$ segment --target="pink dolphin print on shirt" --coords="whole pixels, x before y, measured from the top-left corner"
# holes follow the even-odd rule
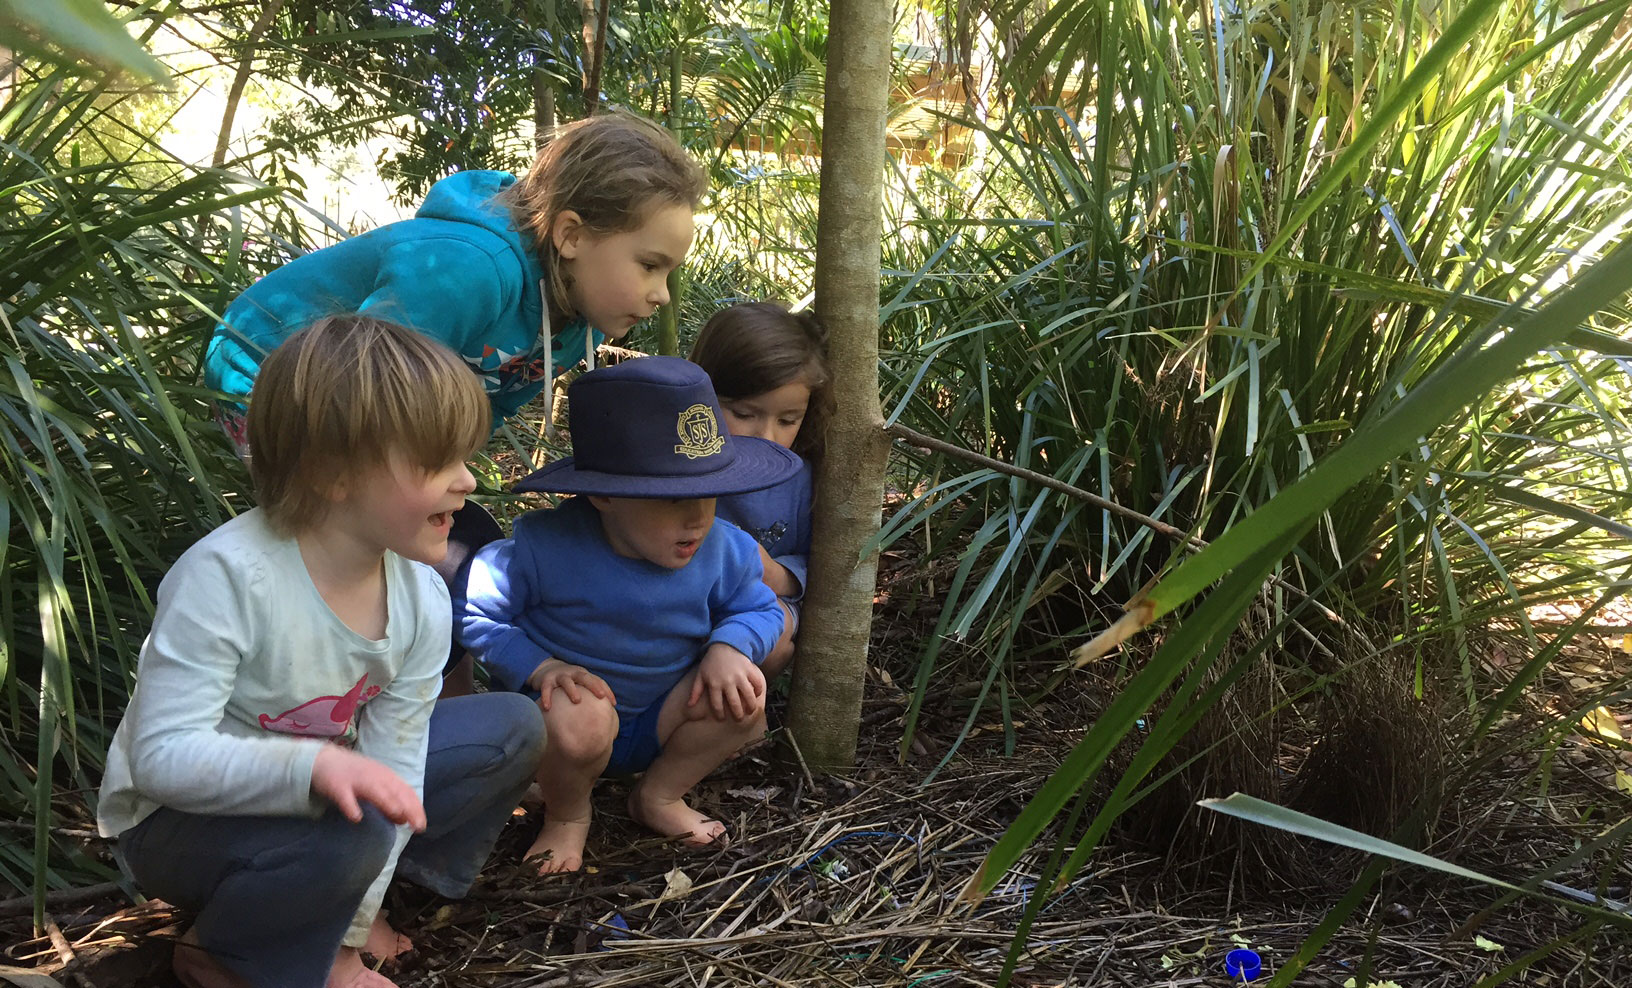
[[[344,696],[321,696],[308,701],[273,717],[261,713],[258,719],[264,730],[313,737],[338,738],[351,732],[358,707],[381,692],[379,686],[366,686],[367,676],[366,672]]]

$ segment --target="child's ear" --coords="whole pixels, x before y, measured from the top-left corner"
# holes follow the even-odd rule
[[[556,216],[551,225],[550,236],[558,254],[561,258],[569,260],[576,257],[585,228],[581,216],[573,210],[564,210]]]
[[[349,486],[346,479],[342,476],[334,479],[325,484],[322,489],[322,497],[330,503],[337,504],[344,501],[348,495]]]
[[[603,512],[609,508],[611,499],[605,496],[589,495],[587,497],[589,501],[597,510]]]

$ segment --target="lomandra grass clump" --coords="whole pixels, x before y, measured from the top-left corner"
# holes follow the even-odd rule
[[[1148,794],[1130,807],[1119,823],[1123,835],[1160,857],[1167,877],[1190,892],[1228,887],[1247,894],[1346,884],[1358,874],[1363,857],[1283,831],[1202,810],[1197,801],[1239,792],[1307,812],[1324,820],[1410,846],[1422,847],[1435,838],[1457,837],[1440,832],[1443,808],[1458,795],[1451,753],[1465,724],[1431,687],[1417,698],[1411,672],[1384,658],[1326,659],[1330,671],[1310,677],[1290,676],[1271,650],[1219,662],[1203,681],[1220,688],[1217,698],[1158,764]],[[1169,705],[1148,715],[1144,730],[1171,709]],[[1129,745],[1122,758],[1131,759],[1134,746]]]

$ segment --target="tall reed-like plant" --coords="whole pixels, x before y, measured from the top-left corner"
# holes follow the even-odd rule
[[[242,504],[243,472],[211,420],[197,368],[214,314],[261,267],[255,252],[300,228],[271,190],[225,173],[184,167],[139,133],[106,131],[119,126],[118,95],[103,82],[25,63],[0,104],[0,447],[0,516],[8,535],[0,565],[0,747],[0,814],[34,821],[34,840],[0,849],[0,881],[37,894],[107,870],[53,833],[52,823],[76,819],[98,781],[109,732],[123,709],[159,576],[180,551]]]
[[[1471,336],[1489,325],[1510,326],[1620,236],[1629,208],[1624,152],[1632,54],[1615,36],[1619,3],[1562,21],[1507,5],[1468,6],[1463,15],[1479,29],[1446,43],[1451,8],[1399,22],[1356,9],[1346,22],[1331,8],[1262,6],[1219,15],[1210,5],[1131,5],[1084,12],[1078,50],[1099,56],[1081,115],[1049,106],[1016,111],[1002,130],[965,120],[991,148],[982,175],[902,175],[907,202],[890,243],[903,279],[885,289],[894,417],[905,424],[1057,477],[1211,540],[1247,517],[1418,385]],[[1587,592],[1597,583],[1592,551],[1625,533],[1605,521],[1625,511],[1624,310],[1613,305],[1555,340],[1454,423],[1422,422],[1421,442],[1344,492],[1274,570],[1282,580],[1319,591],[1326,607],[1386,618],[1401,631],[1440,627],[1453,643],[1468,621],[1522,615],[1525,604]],[[1012,653],[1016,632],[1041,598],[1069,587],[1126,601],[1183,554],[1170,540],[1067,496],[933,459],[920,480],[927,493],[886,526],[886,542],[930,521],[938,539],[969,539],[922,669],[929,676],[944,640],[974,641],[996,671]],[[1546,542],[1514,537],[1546,529]]]
[[[1086,63],[1078,106],[1016,106],[1002,127],[962,119],[989,149],[981,175],[902,175],[907,204],[889,241],[903,278],[885,289],[896,420],[1100,494],[1215,543],[1201,554],[1061,493],[938,458],[921,459],[914,500],[885,526],[884,543],[914,533],[961,550],[917,683],[950,673],[949,644],[976,659],[977,703],[1012,703],[1013,661],[1030,649],[1054,659],[1114,618],[1101,600],[1133,605],[1106,646],[1170,612],[1179,617],[992,854],[978,889],[988,889],[1127,742],[1133,761],[1073,812],[1049,879],[1069,880],[1125,811],[1149,794],[1166,756],[1249,668],[1272,652],[1293,705],[1322,679],[1286,642],[1303,634],[1341,670],[1357,663],[1404,663],[1418,682],[1448,677],[1474,715],[1458,761],[1470,772],[1489,758],[1484,734],[1580,628],[1532,628],[1528,608],[1567,597],[1600,608],[1625,579],[1627,307],[1626,237],[1632,51],[1624,43],[1625,2],[1578,11],[1477,2],[1423,7],[1078,3],[1053,5],[1008,53],[1010,93],[1065,95],[1073,62]],[[1513,623],[1536,657],[1513,677],[1493,683],[1475,663],[1469,633],[1497,619]],[[1236,633],[1249,605],[1269,613],[1271,633]],[[1525,738],[1526,744],[1557,745],[1570,714]]]

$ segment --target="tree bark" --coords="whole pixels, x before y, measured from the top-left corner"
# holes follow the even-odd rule
[[[252,27],[244,43],[244,53],[229,91],[212,163],[215,168],[223,167],[226,159],[236,110],[251,74],[258,43],[276,18],[286,0],[268,0],[259,17]]]
[[[541,150],[549,140],[555,124],[554,91],[547,73],[541,68],[534,68],[534,106],[535,152]]]
[[[877,572],[877,552],[862,555],[863,546],[877,533],[881,519],[884,472],[888,446],[878,399],[877,354],[886,110],[892,47],[892,5],[886,0],[834,0],[830,16],[829,60],[824,101],[815,288],[816,312],[828,329],[836,408],[816,484],[811,564],[793,673],[789,729],[807,765],[820,769],[845,769],[854,763]]]
[[[667,276],[667,289],[671,300],[660,310],[658,327],[659,333],[658,347],[660,355],[679,356],[678,312],[685,285],[682,266],[678,266]],[[668,126],[676,141],[681,141],[680,124],[680,103],[682,92],[683,60],[683,40],[677,27],[670,60]]]
[[[607,34],[611,0],[600,0],[597,13],[591,55],[585,87],[586,118],[594,116],[598,108]]]
[[[581,12],[581,26],[580,33],[583,43],[583,57],[581,61],[581,81],[587,93],[595,46],[595,25],[598,19],[598,5],[596,0],[579,0]]]
[[[534,99],[535,152],[542,149],[549,140],[555,125],[555,95],[550,77],[543,65],[544,57],[541,50],[536,59],[533,71]],[[542,11],[543,35],[552,47],[557,44],[556,34],[558,29],[555,5],[556,0],[539,0],[529,8],[536,28]]]

